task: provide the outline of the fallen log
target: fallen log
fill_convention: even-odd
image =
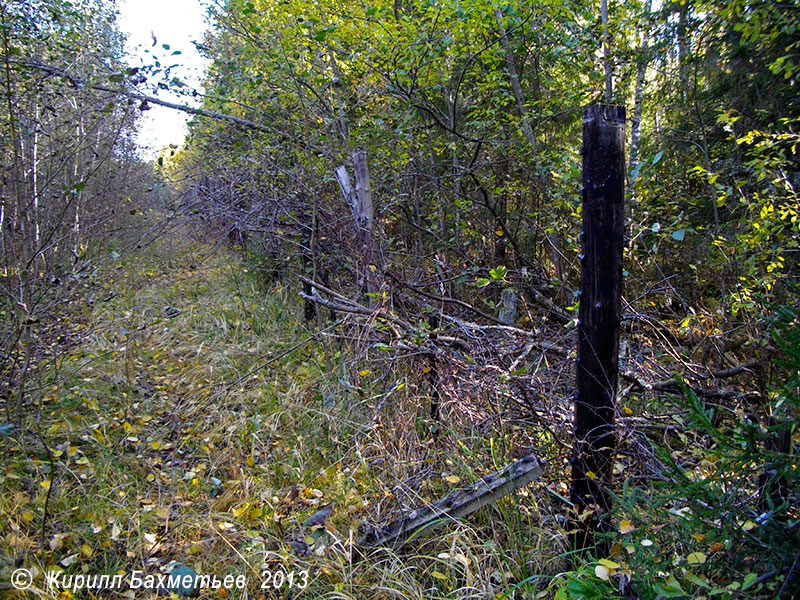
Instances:
[[[414,510],[397,519],[385,527],[371,527],[357,544],[362,547],[384,546],[388,545],[396,547],[411,537],[448,521],[463,518],[488,505],[539,478],[543,474],[542,464],[536,456],[531,454],[516,461],[497,473],[493,473],[470,485],[450,493],[444,498],[422,508]]]

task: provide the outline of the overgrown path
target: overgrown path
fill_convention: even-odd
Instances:
[[[57,370],[47,373],[47,393],[41,409],[41,440],[47,444],[32,461],[30,451],[3,440],[8,452],[7,473],[16,485],[6,485],[3,513],[18,516],[10,522],[12,535],[2,538],[2,553],[73,574],[164,573],[178,561],[204,574],[246,576],[251,591],[278,569],[295,574],[295,594],[307,576],[310,595],[333,590],[342,597],[384,597],[372,588],[379,580],[411,597],[438,597],[466,585],[477,598],[527,572],[528,565],[517,563],[466,525],[453,528],[426,552],[412,559],[384,551],[367,561],[354,561],[352,544],[361,524],[397,500],[406,506],[436,497],[462,480],[478,476],[465,465],[477,457],[465,455],[463,464],[446,445],[422,460],[425,468],[412,483],[397,456],[403,453],[403,439],[394,450],[375,423],[376,395],[370,393],[367,368],[361,371],[359,389],[344,388],[326,365],[340,370],[343,349],[307,340],[314,334],[304,328],[297,295],[278,281],[265,286],[258,275],[258,262],[245,266],[232,250],[168,235],[137,255],[118,256],[97,270],[88,281],[82,306],[73,306],[61,320],[65,340],[83,339],[60,357]],[[509,521],[530,536],[532,510],[514,501]],[[44,559],[27,555],[41,538],[49,550]],[[54,596],[40,577],[37,581],[40,597]],[[445,560],[435,546],[461,559]],[[278,595],[288,592],[289,582],[279,585]]]

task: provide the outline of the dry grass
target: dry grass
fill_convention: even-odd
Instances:
[[[412,370],[396,369],[389,384],[354,363],[345,346],[311,340],[263,368],[257,368],[310,336],[303,324],[295,292],[278,283],[265,293],[231,252],[171,236],[135,256],[121,258],[94,276],[94,302],[81,311],[92,336],[65,356],[42,394],[41,432],[53,456],[53,469],[36,437],[2,438],[5,466],[0,507],[8,525],[0,543],[4,581],[16,565],[91,574],[166,571],[176,560],[202,573],[247,575],[251,593],[258,591],[263,570],[308,571],[308,589],[268,591],[267,597],[350,598],[466,598],[525,597],[547,586],[537,576],[563,568],[560,528],[539,494],[529,489],[470,519],[415,541],[400,551],[376,550],[364,557],[353,547],[361,524],[442,495],[456,481],[471,482],[515,454],[514,439],[459,422],[459,407],[449,407],[451,428],[433,440],[422,417],[428,401]],[[308,517],[331,501],[334,508],[324,527],[303,525]],[[52,598],[39,578],[33,596]],[[244,591],[232,589],[227,597],[246,597]],[[101,597],[132,596],[122,590]],[[47,501],[43,550],[40,542]],[[202,590],[203,597],[219,595],[218,591]]]

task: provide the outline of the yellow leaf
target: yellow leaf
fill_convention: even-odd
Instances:
[[[617,563],[613,561],[606,559],[601,559],[597,561],[602,565],[606,567],[610,570],[619,569],[620,565]]]
[[[151,473],[147,475],[146,480],[146,481],[151,482],[153,482],[155,479],[155,475]]]
[[[371,369],[366,369],[359,371],[358,374],[363,377],[369,375],[371,371],[369,370]]]
[[[259,507],[253,507],[249,512],[250,517],[254,519],[257,519],[263,516],[264,513],[263,508]]]
[[[161,443],[158,441],[153,441],[151,444],[151,448],[154,450],[159,450],[161,447]]]
[[[618,542],[616,542],[611,546],[609,555],[615,558],[621,555],[622,549],[622,545]]]
[[[29,511],[27,511],[22,514],[22,517],[24,521],[29,522],[33,521],[35,517],[33,513]]]
[[[78,448],[75,446],[69,446],[68,451],[68,455],[69,457],[73,457],[77,454]]]
[[[597,565],[595,568],[595,574],[600,580],[608,581],[610,577],[610,573],[609,569],[602,565]]]
[[[46,491],[50,489],[50,480],[45,480],[40,482],[41,487]]]
[[[633,410],[629,407],[625,406],[627,407],[623,407],[623,411],[626,415],[630,415],[633,414]]]
[[[460,477],[453,475],[452,475],[444,477],[445,481],[451,484],[456,484],[460,482]]]
[[[86,557],[91,558],[93,554],[93,550],[88,544],[84,544],[81,546],[81,550]]]
[[[587,471],[586,473],[586,477],[588,477],[590,479],[594,480],[598,479],[598,476],[592,471]]]
[[[756,527],[757,525],[756,523],[751,520],[747,520],[742,526],[743,531],[749,531]]]
[[[687,560],[688,564],[702,564],[706,562],[706,555],[701,552],[694,552],[687,555]]]
[[[691,537],[698,541],[702,541],[704,539],[704,535],[702,534],[698,534],[694,533],[696,534],[691,534]]]
[[[164,507],[157,509],[155,514],[160,518],[163,519],[167,519],[169,516],[169,509],[165,507]]]
[[[433,577],[443,581],[445,581],[449,578],[444,574],[438,571],[433,571],[431,574]]]
[[[245,461],[246,465],[250,467],[253,467],[255,464],[255,462],[253,458],[252,457],[248,457]]]
[[[619,525],[619,530],[622,535],[626,534],[631,532],[635,530],[635,526],[633,525],[632,521],[628,520],[622,520]]]

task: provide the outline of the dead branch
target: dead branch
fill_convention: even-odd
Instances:
[[[409,513],[392,522],[388,527],[372,527],[359,541],[358,545],[364,547],[386,545],[396,546],[414,535],[437,526],[447,521],[463,518],[473,513],[482,507],[488,505],[539,478],[543,472],[542,464],[535,455],[529,455],[516,461],[499,472],[489,475],[467,487],[460,489],[433,503]]]

